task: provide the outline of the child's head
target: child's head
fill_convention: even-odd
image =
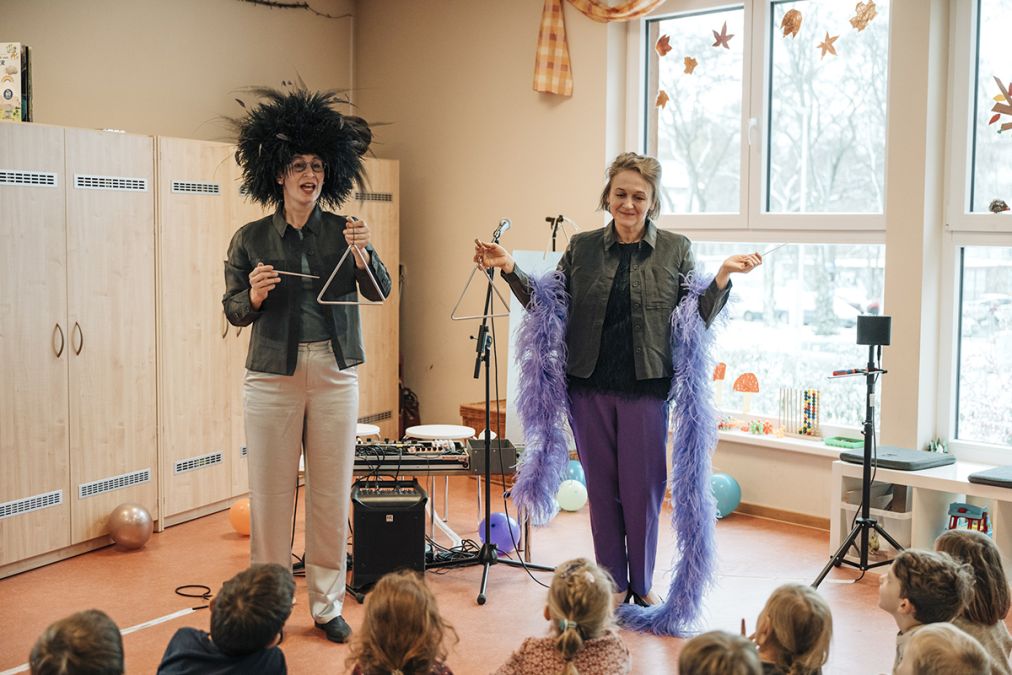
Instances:
[[[779,587],[771,594],[758,619],[755,639],[764,658],[772,658],[790,674],[815,672],[825,664],[828,658],[830,641],[832,636],[832,617],[828,604],[811,586],[798,584],[786,584]]]
[[[980,532],[968,530],[949,530],[940,535],[935,543],[935,550],[947,553],[959,562],[969,564],[973,571],[974,583],[972,595],[962,614],[969,622],[987,625],[993,625],[1004,619],[1010,608],[1010,592],[999,550],[990,537]]]
[[[557,636],[556,645],[566,660],[570,661],[583,646],[584,642],[601,636],[612,624],[612,595],[613,582],[607,573],[595,564],[582,557],[562,563],[557,567],[548,595],[545,617],[551,621],[553,631]]]
[[[879,594],[879,607],[893,615],[900,629],[905,630],[914,625],[949,621],[958,615],[966,604],[972,593],[973,579],[968,566],[957,562],[946,553],[909,549],[898,553],[886,575],[881,576]]]
[[[77,613],[51,624],[38,639],[30,652],[29,663],[32,675],[74,675],[80,673],[99,675],[121,675],[124,671],[123,645],[120,631],[114,622],[102,611],[93,609]]]
[[[762,675],[762,666],[753,643],[745,638],[721,631],[712,631],[700,635],[688,641],[683,648],[679,657],[678,669],[679,675]]]
[[[980,643],[968,634],[949,623],[942,622],[925,626],[914,632],[904,650],[902,658],[895,671],[896,675],[976,675],[991,673],[991,659]]]
[[[295,586],[291,572],[279,564],[255,564],[226,581],[212,601],[210,629],[211,639],[220,651],[231,656],[243,656],[271,646],[279,636],[284,624],[291,613]]]
[[[405,675],[428,674],[436,663],[444,661],[447,655],[446,642],[451,635],[456,639],[456,632],[441,616],[434,596],[419,574],[408,570],[389,574],[380,579],[367,596],[363,622],[353,641],[348,661],[349,666],[357,664],[364,675],[384,674],[399,671]]]

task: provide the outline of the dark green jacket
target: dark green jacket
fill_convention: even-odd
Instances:
[[[672,358],[670,342],[670,316],[685,292],[684,277],[696,267],[689,239],[680,234],[658,229],[648,219],[644,236],[630,266],[630,285],[636,379],[670,378],[672,374]],[[565,274],[571,300],[567,327],[568,375],[581,378],[589,378],[596,366],[601,346],[601,337],[609,296],[619,261],[614,223],[603,228],[575,234],[557,267]],[[731,285],[720,291],[713,281],[700,299],[699,313],[708,327],[726,303]],[[529,277],[517,266],[512,273],[502,275],[518,299],[526,305],[530,300]]]
[[[317,295],[348,247],[343,234],[346,219],[316,207],[303,229],[304,240],[285,220],[282,209],[271,216],[246,224],[233,235],[225,263],[226,291],[222,300],[227,320],[234,326],[253,326],[246,366],[249,370],[268,373],[292,375],[296,367],[301,316],[298,305],[301,278],[282,275],[280,283],[272,290],[258,312],[252,309],[249,296],[249,275],[259,261],[278,270],[300,272],[303,246],[312,274],[321,277],[313,281],[313,294]],[[339,367],[344,369],[364,362],[364,351],[358,309],[355,305],[322,305],[325,322]],[[350,256],[345,260],[323,299],[352,301],[356,300],[356,281],[362,295],[370,300],[380,300],[390,293],[392,286],[388,271],[370,244],[370,268],[382,293],[377,293],[365,270],[359,270]]]

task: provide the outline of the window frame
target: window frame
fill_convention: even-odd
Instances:
[[[972,98],[974,94],[977,66],[976,59],[979,0],[950,4],[950,45],[948,125],[947,144],[947,167],[945,199],[946,230],[953,232],[999,232],[1012,233],[1012,216],[970,211],[971,158],[974,128]]]

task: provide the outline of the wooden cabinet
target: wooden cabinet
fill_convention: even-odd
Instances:
[[[157,442],[155,425],[153,149],[151,137],[32,125],[2,124],[0,130],[1,191],[0,224],[6,251],[0,305],[5,312],[0,337],[0,363],[4,377],[0,435],[0,568],[103,536],[109,511],[121,502],[141,503],[156,517]]]
[[[62,128],[0,123],[0,237],[5,255],[0,270],[0,392],[0,566],[70,545],[69,411],[68,372],[70,353],[67,319],[64,159],[64,133]]]
[[[107,533],[106,518],[115,505],[126,502],[140,503],[157,519],[157,448],[155,390],[155,319],[153,141],[152,137],[66,128],[66,191],[68,329],[70,405],[70,443],[73,543],[83,542]]]
[[[226,144],[171,138],[157,138],[158,341],[159,386],[158,395],[162,511],[166,520],[232,496],[233,431],[230,362],[233,335],[221,309],[222,261],[230,232],[230,187],[233,148]]]
[[[233,231],[266,213],[241,195],[232,145],[27,124],[0,124],[0,237],[5,255],[0,271],[0,456],[0,577],[107,544],[106,516],[120,502],[139,503],[150,511],[159,528],[223,508],[248,489],[242,395],[249,330],[228,325],[220,303],[224,290],[223,260]],[[398,435],[398,164],[393,160],[367,160],[369,190],[355,194],[339,211],[368,221],[375,245],[395,282],[391,298],[382,306],[361,307],[367,361],[360,368],[360,421],[378,424],[386,437]]]

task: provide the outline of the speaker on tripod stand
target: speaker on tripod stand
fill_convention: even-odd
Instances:
[[[875,454],[875,436],[874,421],[877,398],[875,387],[879,377],[887,373],[881,366],[882,347],[891,344],[891,316],[859,316],[857,322],[857,345],[868,345],[868,361],[866,369],[849,372],[842,376],[864,374],[866,379],[866,413],[863,427],[864,445],[861,507],[852,530],[813,583],[813,587],[818,587],[832,568],[845,564],[861,570],[862,574],[868,569],[889,564],[891,560],[869,563],[869,536],[873,531],[880,535],[898,552],[904,548],[871,516],[870,511],[873,458]],[[847,559],[846,554],[857,541],[858,555],[857,562]]]

